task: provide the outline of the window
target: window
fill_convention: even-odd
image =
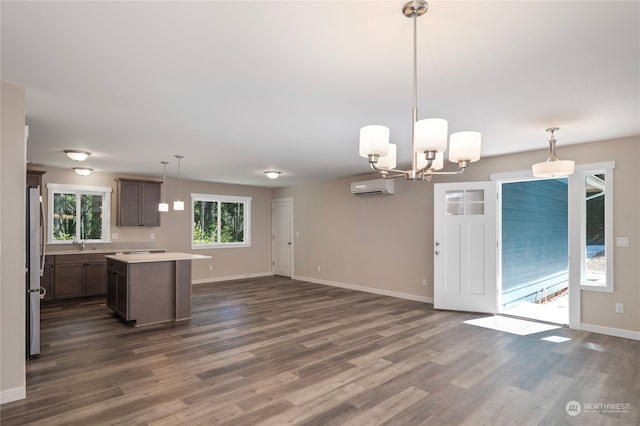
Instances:
[[[613,291],[613,170],[614,165],[607,163],[600,168],[583,166],[579,174],[580,184],[580,211],[581,219],[580,223],[581,235],[581,286],[585,289],[600,291]]]
[[[201,194],[192,194],[192,223],[191,248],[198,248],[250,247],[251,243],[250,234],[251,197],[242,197]]]
[[[47,184],[48,192],[48,233],[47,238],[49,243],[70,243],[74,240],[84,240],[92,242],[109,242],[110,230],[110,198],[112,188],[54,184]]]

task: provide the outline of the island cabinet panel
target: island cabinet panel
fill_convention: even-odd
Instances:
[[[118,181],[118,198],[117,221],[117,226],[160,226],[160,214],[158,210],[158,204],[161,200],[161,188],[162,182],[137,180],[120,178]]]
[[[149,253],[147,254],[127,254],[107,256],[107,272],[108,276],[107,297],[107,306],[117,315],[137,326],[164,322],[185,320],[191,318],[192,313],[191,304],[191,259],[200,259],[211,258],[207,256],[179,253]]]

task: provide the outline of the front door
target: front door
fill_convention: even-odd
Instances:
[[[293,240],[292,236],[293,232],[293,203],[292,199],[285,199],[281,200],[274,200],[272,203],[272,212],[273,246],[272,250],[273,256],[273,271],[275,275],[291,277],[293,266]]]
[[[497,249],[496,228],[496,187],[494,182],[469,182],[434,184],[434,308],[439,309],[489,313],[497,313],[496,253]]]

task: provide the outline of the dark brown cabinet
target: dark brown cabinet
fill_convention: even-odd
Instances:
[[[45,262],[44,267],[43,274],[41,278],[41,285],[46,291],[46,292],[42,300],[45,301],[49,301],[54,300],[55,296],[55,261],[54,263],[55,257],[53,256],[45,256]]]
[[[26,175],[26,183],[27,187],[39,186],[40,188],[40,194],[42,194],[42,182],[43,178],[41,177],[47,172],[43,171],[31,170],[27,170]]]
[[[55,300],[62,299],[88,296],[105,295],[107,291],[106,286],[106,260],[103,254],[73,254],[69,255],[60,255],[56,256],[54,272],[55,287],[54,294]]]
[[[120,178],[118,181],[118,203],[117,226],[160,226],[160,214],[158,210],[158,205],[161,200],[161,188],[162,182],[137,180]]]
[[[131,320],[131,315],[128,309],[129,293],[126,264],[114,261],[109,259],[107,263],[107,306],[113,310],[118,315],[127,321]]]

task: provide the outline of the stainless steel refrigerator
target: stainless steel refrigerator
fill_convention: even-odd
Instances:
[[[43,206],[40,194],[40,187],[27,187],[27,208],[26,251],[26,286],[27,296],[26,341],[27,357],[32,358],[40,356],[40,302],[46,290],[40,286],[40,279],[44,269],[45,247],[44,243],[46,233]]]

